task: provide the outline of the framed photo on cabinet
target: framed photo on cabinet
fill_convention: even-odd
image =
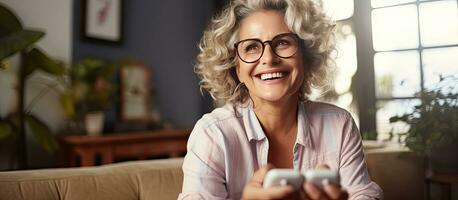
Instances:
[[[150,121],[151,117],[151,113],[149,104],[150,98],[150,80],[151,74],[150,70],[147,66],[140,62],[134,61],[124,62],[120,67],[120,117],[123,122],[146,122]]]
[[[122,42],[123,22],[122,24],[123,10],[123,0],[82,0],[82,35],[85,40],[105,42],[115,44],[119,44]]]

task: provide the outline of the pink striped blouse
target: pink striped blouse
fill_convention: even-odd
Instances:
[[[212,112],[203,116],[196,124],[188,141],[187,148],[188,153],[185,157],[183,165],[184,178],[182,192],[177,199],[240,199],[245,185],[249,181],[256,170],[268,163],[268,155],[269,143],[251,105],[239,106],[227,105],[216,109]],[[371,181],[366,166],[359,132],[351,116],[346,110],[328,104],[309,101],[300,104],[297,118],[298,122],[296,142],[292,150],[294,169],[303,171],[313,169],[320,164],[328,164],[330,168],[339,170],[342,187],[348,191],[351,199],[383,199],[383,192],[378,185]]]

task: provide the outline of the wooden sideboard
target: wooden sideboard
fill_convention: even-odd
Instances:
[[[134,158],[140,160],[155,156],[162,156],[177,157],[186,153],[186,143],[191,131],[190,129],[173,129],[169,130],[160,130],[140,132],[124,133],[120,133],[96,136],[80,135],[66,135],[59,138],[60,147],[61,147],[58,160],[61,167],[90,166],[96,165],[98,159],[101,164],[105,164],[112,163],[117,160],[124,159],[130,159]]]

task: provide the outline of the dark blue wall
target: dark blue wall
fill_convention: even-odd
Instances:
[[[91,42],[81,40],[81,0],[74,0],[74,12],[73,61],[75,62],[85,57],[98,57],[113,60],[128,57],[137,58],[152,68],[152,85],[157,91],[161,114],[163,118],[178,126],[192,126],[207,108],[205,102],[200,94],[198,86],[198,79],[193,71],[193,64],[198,51],[197,45],[204,29],[212,14],[215,4],[212,0],[124,0],[124,13],[123,20],[124,24],[123,43],[117,46]]]

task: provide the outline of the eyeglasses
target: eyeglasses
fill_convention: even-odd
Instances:
[[[275,55],[281,58],[289,58],[293,56],[297,52],[299,44],[299,39],[297,35],[293,33],[283,33],[274,37],[269,41],[262,41],[258,39],[248,39],[242,40],[234,44],[235,49],[237,54],[240,59],[246,63],[253,63],[258,61],[263,55],[266,43],[268,43],[273,51]]]

